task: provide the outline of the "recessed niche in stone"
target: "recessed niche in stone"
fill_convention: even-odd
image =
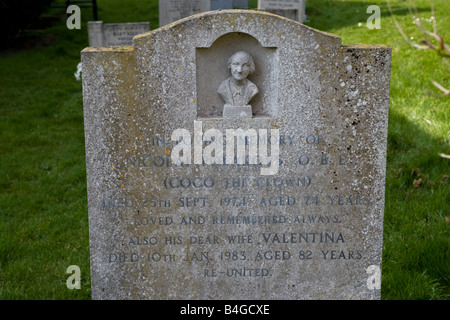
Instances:
[[[277,54],[277,48],[269,47],[263,47],[258,40],[249,34],[238,32],[231,32],[223,35],[214,41],[210,47],[196,47],[196,73],[197,95],[197,116],[199,119],[204,118],[222,118],[223,112],[224,102],[217,92],[219,87],[223,81],[230,77],[230,71],[228,67],[228,59],[237,52],[244,51],[250,54],[253,58],[255,65],[255,72],[248,76],[249,80],[256,84],[260,92],[251,100],[250,104],[252,107],[253,117],[275,117],[278,113],[278,78],[277,67],[278,63]]]

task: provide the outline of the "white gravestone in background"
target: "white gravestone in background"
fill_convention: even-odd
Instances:
[[[248,9],[249,7],[248,0],[234,0],[232,1],[233,3],[233,8],[235,8]]]
[[[159,0],[159,26],[161,27],[183,18],[196,14],[212,10],[211,9],[211,0]]]
[[[94,47],[123,46],[128,46],[132,45],[132,40],[135,35],[141,34],[150,31],[150,26],[149,22],[123,23],[111,23],[105,24],[101,21],[89,21],[88,24],[89,46]]]
[[[259,9],[276,14],[301,22],[305,21],[306,17],[305,10],[305,6],[306,0],[258,0],[258,9]]]
[[[211,10],[226,9],[233,9],[233,0],[211,0]]]

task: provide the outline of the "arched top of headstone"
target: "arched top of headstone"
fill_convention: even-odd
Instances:
[[[263,47],[277,47],[282,46],[284,41],[296,36],[301,40],[305,40],[314,37],[316,41],[323,42],[327,42],[336,46],[340,46],[341,42],[341,38],[333,34],[317,30],[290,19],[274,14],[262,11],[252,10],[216,10],[193,15],[179,20],[144,34],[138,35],[134,38],[134,46],[141,46],[150,39],[156,37],[160,34],[172,33],[177,30],[184,37],[192,35],[196,47],[209,47],[219,38],[224,34],[236,32],[246,33],[257,39]]]

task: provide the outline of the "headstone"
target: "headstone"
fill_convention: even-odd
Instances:
[[[161,27],[186,17],[203,12],[211,11],[211,0],[159,0],[159,26]]]
[[[149,22],[125,23],[111,23],[105,24],[101,21],[89,21],[88,24],[89,46],[94,47],[123,46],[128,46],[132,45],[132,40],[135,35],[141,34],[150,31],[150,26]]]
[[[247,9],[249,8],[248,1],[249,0],[211,0],[211,10],[226,9]]]
[[[233,9],[233,0],[211,0],[211,10],[226,9]]]
[[[265,12],[249,10],[222,10],[199,14],[134,38],[133,47],[87,48],[82,51],[84,110],[90,239],[92,298],[99,299],[380,299],[386,153],[391,49],[381,45],[341,45],[341,38]],[[251,114],[232,113],[224,117],[225,104],[237,107],[251,106]]]
[[[258,0],[258,9],[260,9],[272,13],[286,17],[293,20],[301,22],[305,21],[306,17],[305,10],[305,6],[306,0]]]
[[[233,3],[233,8],[237,8],[248,9],[249,7],[248,0],[234,0],[232,1]]]

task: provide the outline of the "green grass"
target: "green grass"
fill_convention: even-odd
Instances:
[[[45,13],[45,21],[51,22],[44,28],[29,31],[12,47],[0,53],[0,299],[90,299],[89,251],[83,118],[81,84],[73,75],[80,60],[80,52],[88,43],[86,22],[92,19],[92,9],[82,8],[82,30],[67,30],[63,9],[52,9]],[[450,154],[450,98],[435,98],[428,95],[428,91],[438,92],[430,82],[435,80],[450,88],[449,69],[435,52],[413,49],[403,40],[395,27],[384,0],[308,0],[307,5],[308,25],[317,29],[334,33],[340,36],[343,44],[385,44],[393,48],[387,168],[382,290],[382,299],[449,299],[450,190],[449,186],[450,160],[439,157],[439,153]],[[150,21],[152,30],[158,27],[157,0],[142,1],[99,0],[99,19],[105,22],[127,22]],[[439,31],[450,44],[450,2],[446,0],[434,0]],[[411,37],[420,38],[418,28],[413,24],[404,1],[391,0],[397,18]],[[77,264],[81,269],[81,290],[68,290],[66,286],[66,267]],[[365,27],[367,17],[366,8],[374,3],[381,8],[381,30],[370,30]],[[420,15],[426,18],[430,18],[429,1],[416,0]],[[251,6],[256,7],[256,1],[251,1]],[[432,25],[424,20],[426,26]]]

